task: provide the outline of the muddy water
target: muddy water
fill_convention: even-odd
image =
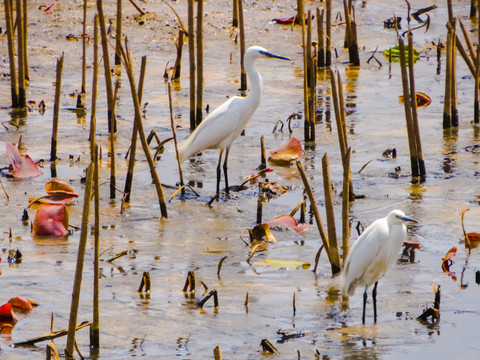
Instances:
[[[88,353],[88,330],[80,330],[76,338],[83,354],[93,358],[120,359],[133,357],[197,359],[212,358],[213,348],[219,344],[225,359],[253,359],[269,357],[261,352],[260,341],[267,337],[281,353],[278,358],[313,358],[316,350],[332,359],[398,359],[407,357],[442,358],[474,358],[480,348],[474,338],[479,318],[479,289],[475,282],[480,256],[475,249],[469,258],[462,244],[459,212],[467,206],[466,231],[478,231],[478,156],[467,148],[478,143],[478,128],[473,128],[473,81],[462,59],[458,59],[460,127],[454,134],[444,134],[442,129],[444,62],[438,75],[434,42],[445,39],[446,8],[443,2],[432,1],[440,7],[430,13],[433,21],[429,31],[417,30],[414,43],[423,54],[415,66],[417,89],[432,97],[432,105],[418,110],[427,172],[426,184],[412,186],[409,175],[409,160],[403,106],[397,99],[402,90],[397,63],[390,68],[380,52],[375,55],[382,65],[367,61],[376,47],[382,50],[396,44],[394,32],[383,29],[382,21],[395,14],[407,18],[404,1],[388,1],[370,1],[356,4],[362,65],[360,71],[348,69],[343,43],[344,26],[335,26],[332,37],[339,57],[333,61],[344,82],[348,108],[349,143],[353,148],[352,169],[355,193],[366,196],[351,206],[352,223],[367,225],[396,207],[422,222],[409,228],[409,238],[422,243],[414,263],[399,263],[379,282],[379,323],[373,326],[371,306],[367,307],[367,326],[361,326],[361,293],[351,297],[348,310],[326,292],[330,282],[330,267],[323,253],[316,275],[309,269],[275,269],[263,266],[264,259],[295,259],[312,263],[321,243],[316,226],[302,235],[289,231],[272,231],[278,241],[246,263],[250,250],[240,239],[241,232],[255,224],[258,191],[255,185],[227,200],[206,206],[215,190],[216,151],[206,151],[193,162],[184,163],[185,178],[201,182],[200,197],[182,201],[178,197],[168,204],[169,218],[162,221],[147,164],[139,150],[130,206],[120,215],[120,193],[115,201],[108,200],[108,185],[102,185],[101,248],[103,261],[124,250],[136,249],[136,256],[101,263],[101,347],[99,355]],[[72,94],[80,88],[81,42],[66,42],[65,35],[81,33],[81,2],[57,4],[51,16],[38,10],[38,3],[29,9],[29,60],[32,67],[28,99],[48,104],[44,116],[34,110],[19,118],[7,108],[1,110],[3,120],[20,123],[19,129],[6,123],[0,131],[0,141],[16,143],[21,135],[24,149],[34,160],[49,159],[56,58],[65,52],[57,175],[81,194],[78,203],[70,207],[70,224],[80,226],[84,186],[79,182],[89,161],[88,147],[89,111],[82,117],[66,109],[76,106]],[[45,343],[29,348],[10,348],[10,344],[49,332],[51,312],[55,317],[55,329],[67,328],[79,231],[63,239],[35,239],[20,219],[29,197],[40,197],[50,176],[50,165],[46,161],[41,177],[23,180],[1,177],[10,200],[1,194],[1,304],[17,294],[35,300],[41,305],[18,322],[11,334],[0,335],[1,359],[43,358]],[[264,134],[267,150],[274,150],[290,139],[288,132],[271,134],[275,121],[303,111],[302,68],[299,28],[275,25],[270,19],[294,16],[295,1],[246,1],[247,45],[258,44],[293,61],[265,61],[257,64],[264,82],[263,102],[230,152],[230,182],[237,185],[257,167],[260,161],[259,138]],[[179,28],[173,14],[163,3],[141,3],[157,17],[140,27],[133,19],[136,10],[125,3],[125,32],[129,37],[137,73],[142,55],[148,55],[144,102],[148,102],[144,122],[146,131],[155,130],[161,139],[170,138],[167,88],[163,80],[164,65],[175,60],[174,40]],[[214,109],[239,89],[238,47],[234,42],[236,32],[230,28],[230,1],[205,2],[205,103]],[[342,174],[334,120],[322,118],[316,128],[316,148],[301,156],[324,217],[321,157],[328,152],[332,182],[340,189]],[[302,198],[303,186],[294,166],[273,168],[267,179],[289,187],[290,191],[263,204],[264,221],[289,212]],[[117,106],[118,128],[116,152],[118,188],[123,188],[133,112],[127,79],[122,76]],[[173,94],[174,116],[181,140],[189,135],[187,59],[188,53],[185,47],[183,75]],[[97,140],[102,147],[101,178],[106,182],[109,177],[108,139],[103,81],[99,84]],[[78,321],[91,320],[93,240],[89,238]],[[433,326],[414,320],[433,299],[431,283],[442,285],[441,321]],[[169,142],[156,167],[163,184],[173,185],[178,181],[173,144]],[[459,250],[451,270],[456,273],[456,281],[441,271],[441,257],[456,244]],[[201,281],[219,293],[219,307],[215,310],[210,299],[200,311],[195,305],[205,294]],[[470,29],[477,26],[468,19],[469,1],[455,1],[454,10]],[[198,292],[187,296],[181,292],[188,271],[195,270]],[[277,344],[277,329],[297,329],[306,336]],[[149,270],[153,288],[149,297],[137,294],[142,273]],[[7,265],[7,248],[19,248],[23,254],[22,264]],[[9,81],[4,76],[0,83],[2,106],[9,106]],[[303,121],[294,120],[292,136],[303,139]],[[186,0],[171,2],[182,18],[186,20]],[[329,80],[320,74],[318,88],[328,94]],[[384,149],[396,147],[397,159],[382,158]],[[334,198],[338,220],[341,212],[341,197]],[[421,1],[411,1],[413,10],[428,5]],[[225,255],[221,276],[217,276],[217,264]],[[54,341],[59,349],[65,348],[65,338]],[[6,39],[1,39],[2,54],[6,54]],[[105,9],[113,19],[114,4]],[[392,177],[396,167],[401,167],[400,177]],[[92,108],[89,92],[85,100],[88,109]],[[8,241],[9,227],[14,235],[11,246]],[[323,4],[308,2],[307,10]],[[8,74],[8,61],[0,69]],[[296,315],[291,309],[295,293]],[[92,80],[88,69],[87,89]],[[165,187],[167,198],[174,191]],[[248,309],[243,305],[248,291]],[[28,211],[33,220],[35,209]],[[358,236],[353,228],[352,241]]]

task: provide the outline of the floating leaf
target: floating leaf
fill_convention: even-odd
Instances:
[[[33,223],[33,231],[34,235],[41,236],[66,236],[68,233],[68,213],[67,209],[65,205],[58,205],[42,204],[37,213],[35,219]]]
[[[18,321],[18,317],[15,314],[12,309],[12,304],[7,302],[7,303],[1,306],[0,307],[0,321]]]
[[[480,241],[480,233],[470,232],[471,233],[466,233],[466,237],[468,237],[468,242],[466,239],[465,244],[468,249],[468,247],[467,243],[469,242],[471,247],[471,248],[475,248],[479,245]]]
[[[11,164],[12,168],[11,176],[20,178],[33,177],[38,176],[42,174],[32,159],[28,155],[24,156],[20,155],[17,148],[7,141],[6,144],[6,154]]]
[[[61,192],[52,195],[48,195],[37,198],[30,198],[29,201],[29,205],[36,203],[55,205],[66,205],[70,203],[75,200],[78,196],[78,194],[70,194]]]
[[[416,102],[417,102],[416,106],[419,107],[426,107],[430,105],[431,103],[431,98],[427,95],[424,93],[420,92],[416,92]],[[402,95],[400,97],[399,95],[399,100],[402,104],[404,100],[404,99],[403,95]]]
[[[290,165],[290,163],[295,161],[299,159],[302,154],[302,148],[300,143],[298,139],[292,137],[288,143],[282,146],[278,149],[274,151],[270,151],[271,155],[268,160],[275,165]]]
[[[282,195],[282,194],[287,192],[288,190],[289,189],[275,182],[260,182],[259,185],[262,190],[270,194],[277,195]]]
[[[388,59],[391,52],[392,61],[399,61],[400,55],[400,49],[398,45],[395,46],[384,50],[384,56]],[[414,63],[418,58],[420,54],[419,50],[413,49],[413,55]],[[408,63],[408,59],[409,55],[408,46],[404,46],[406,61],[407,65]]]
[[[16,296],[16,297],[10,299],[8,302],[9,303],[17,310],[19,309],[27,312],[33,310],[34,306],[35,307],[39,305],[35,302],[28,299],[26,299],[20,296]]]
[[[45,188],[48,194],[52,193],[50,192],[56,192],[61,191],[67,193],[74,193],[74,190],[67,184],[63,182],[56,179],[51,179],[45,186]]]
[[[297,233],[303,232],[309,229],[311,225],[309,224],[302,224],[298,225],[297,221],[290,215],[281,215],[274,219],[267,222],[270,228],[277,227],[281,227],[283,226],[292,228],[295,232],[299,232]]]
[[[293,17],[283,18],[279,18],[273,19],[271,20],[277,23],[277,24],[284,25],[289,25],[294,23],[298,25],[300,24],[300,22],[297,17],[298,16],[291,16]],[[305,13],[305,18],[306,20],[307,16]],[[312,16],[312,20],[314,18],[313,14]]]
[[[297,269],[301,268],[305,269],[309,269],[311,265],[309,262],[306,262],[295,259],[286,260],[278,259],[265,259],[264,262],[255,262],[252,264],[256,265],[260,265],[267,266],[274,269],[286,268],[287,269]]]

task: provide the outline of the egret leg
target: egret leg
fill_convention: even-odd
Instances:
[[[217,179],[216,190],[216,194],[217,196],[220,192],[221,171],[221,163],[223,154],[223,150],[220,150],[219,158],[217,168]]]
[[[225,179],[225,188],[227,196],[229,195],[229,187],[228,183],[227,168],[227,163],[229,152],[229,148],[226,148],[225,158],[223,166],[223,168]]]
[[[367,294],[367,289],[365,289],[363,296],[363,307],[362,322],[363,326],[365,323],[365,316],[366,310]]]
[[[373,304],[374,314],[374,323],[378,322],[377,321],[377,308],[376,304],[377,288],[378,282],[379,281],[375,282],[374,287],[372,291]]]

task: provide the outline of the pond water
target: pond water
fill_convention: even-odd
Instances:
[[[349,114],[347,119],[354,193],[366,196],[351,203],[352,243],[357,238],[356,223],[367,225],[397,207],[421,222],[409,227],[409,239],[422,244],[413,263],[398,262],[378,284],[379,322],[374,326],[371,304],[367,306],[366,326],[361,325],[362,291],[349,298],[348,308],[327,292],[332,278],[326,254],[322,254],[316,274],[311,271],[321,242],[316,224],[306,233],[271,230],[277,240],[247,262],[251,249],[239,238],[243,230],[255,226],[258,185],[206,206],[215,192],[218,151],[208,151],[183,165],[185,178],[202,184],[195,188],[201,197],[175,198],[168,204],[168,219],[162,219],[145,157],[139,147],[130,204],[121,214],[121,192],[113,202],[109,198],[110,165],[103,70],[101,63],[97,119],[97,138],[101,148],[101,248],[102,254],[100,288],[101,320],[101,347],[98,354],[89,353],[88,329],[78,330],[76,338],[84,357],[121,360],[129,357],[195,359],[213,358],[213,348],[219,344],[225,360],[271,358],[260,348],[261,339],[269,339],[281,353],[275,358],[314,358],[316,350],[328,359],[474,358],[480,349],[475,337],[480,314],[480,287],[474,282],[480,261],[478,248],[469,255],[461,241],[460,210],[470,208],[465,217],[467,232],[478,232],[479,155],[469,148],[479,143],[479,128],[473,125],[473,80],[460,55],[457,59],[460,126],[450,133],[442,130],[445,58],[442,52],[441,74],[437,75],[436,42],[445,42],[447,14],[445,1],[410,1],[413,10],[432,5],[430,30],[415,30],[414,45],[423,52],[415,65],[416,89],[431,96],[431,106],[418,109],[427,177],[426,183],[412,185],[404,109],[398,98],[402,91],[399,64],[389,66],[381,51],[397,44],[394,30],[383,29],[383,21],[396,13],[406,28],[407,10],[404,0],[354,2],[361,59],[361,69],[350,69],[343,48],[344,26],[336,21],[331,36],[338,55],[332,62],[342,77]],[[58,145],[57,179],[69,183],[80,196],[77,203],[69,207],[70,225],[81,225],[84,186],[80,181],[90,160],[88,139],[91,103],[91,67],[87,73],[86,116],[72,112],[81,83],[81,41],[66,41],[67,34],[82,34],[82,1],[57,3],[52,14],[45,14],[36,3],[29,6],[29,46],[30,82],[27,99],[47,103],[44,115],[35,109],[19,117],[10,108],[9,76],[0,78],[0,111],[4,125],[0,131],[0,148],[22,137],[23,151],[36,161],[49,158],[56,60],[65,53]],[[44,358],[46,344],[14,348],[10,344],[49,333],[51,312],[55,316],[54,330],[67,328],[80,230],[63,239],[36,239],[21,218],[30,198],[45,195],[44,184],[50,180],[50,163],[45,161],[40,177],[22,180],[7,178],[3,170],[1,180],[9,199],[0,192],[1,233],[0,304],[17,295],[37,301],[39,306],[27,315],[22,315],[10,334],[0,334],[0,358],[5,359]],[[293,113],[303,113],[303,66],[300,28],[275,24],[271,19],[294,16],[297,1],[244,1],[247,45],[258,44],[293,61],[258,61],[257,68],[263,76],[263,100],[243,135],[234,144],[229,155],[229,177],[232,185],[239,184],[260,165],[260,136],[264,134],[267,151],[277,149],[293,135],[303,143],[303,120],[292,121],[293,133],[271,133],[277,120],[285,120]],[[179,24],[172,12],[163,2],[138,2],[156,17],[139,26],[134,19],[136,9],[124,2],[124,31],[129,38],[136,74],[143,54],[148,56],[143,102],[148,102],[143,120],[146,133],[154,130],[162,140],[171,136],[167,85],[162,77],[167,63],[174,64]],[[231,28],[231,0],[205,1],[204,103],[214,109],[239,89],[239,46],[234,42],[238,31]],[[321,215],[325,220],[321,159],[328,152],[331,178],[337,189],[334,199],[338,231],[340,235],[342,171],[336,125],[333,119],[321,119],[316,126],[316,145],[301,156],[318,202]],[[122,70],[116,110],[118,123],[116,142],[117,188],[123,189],[128,164],[124,159],[129,146],[134,112],[127,78]],[[263,203],[263,221],[288,213],[303,199],[303,183],[294,165],[287,167],[272,166],[267,180],[289,187],[289,192]],[[173,88],[173,113],[180,141],[189,135],[188,47],[184,48],[182,79]],[[93,234],[88,240],[78,322],[92,319]],[[156,166],[161,182],[169,186],[179,182],[173,142],[168,143]],[[432,283],[442,287],[441,320],[433,325],[415,320],[433,300]],[[313,264],[308,270],[265,267],[265,259],[299,260]],[[469,0],[454,1],[454,11],[469,29],[476,30],[476,21],[468,19]],[[453,245],[459,248],[450,271],[456,272],[456,281],[441,270],[442,258]],[[216,309],[210,299],[201,310],[195,304],[206,295],[200,281],[218,292],[219,305]],[[195,271],[198,286],[195,294],[182,293],[188,271]],[[149,296],[137,292],[144,271],[150,272],[152,287]],[[21,264],[7,264],[8,248],[19,248],[24,255]],[[282,342],[278,329],[303,331],[305,336]],[[187,1],[169,1],[186,23]],[[0,65],[2,73],[8,74],[7,39],[0,39],[4,60]],[[330,80],[319,73],[318,91],[329,96]],[[135,249],[137,255],[122,257],[110,263],[105,261],[121,251]],[[396,160],[381,156],[387,148],[397,148]],[[104,10],[114,20],[115,6],[112,1]],[[368,60],[378,46],[377,58],[383,65]],[[63,353],[66,337],[54,341]],[[306,10],[325,4],[307,1]],[[217,273],[219,260],[226,256],[219,277]],[[89,7],[89,25],[95,10],[93,2]],[[2,149],[1,166],[9,165]],[[167,199],[176,190],[164,187]],[[337,0],[333,13],[344,10]],[[35,217],[36,207],[27,210],[31,219]],[[87,48],[90,65],[93,46]],[[391,176],[399,166],[401,176]],[[14,239],[9,243],[9,228]],[[86,28],[92,37],[93,27]]]

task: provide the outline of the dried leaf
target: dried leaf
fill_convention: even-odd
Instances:
[[[74,191],[72,187],[71,187],[67,184],[61,181],[55,179],[51,179],[45,186],[45,188],[48,194],[52,192],[56,192],[60,191],[66,193],[74,193]]]
[[[267,222],[270,228],[276,227],[280,227],[284,226],[292,228],[294,231],[299,233],[302,232],[306,231],[310,228],[311,224],[302,224],[298,225],[297,221],[290,215],[281,215],[274,219]]]
[[[421,247],[419,242],[411,241],[404,241],[403,245],[406,247],[417,249],[420,249]]]
[[[273,182],[262,182],[260,183],[259,184],[260,188],[269,193],[275,195],[282,195],[282,194],[287,192],[288,190],[289,189],[277,183]]]
[[[455,245],[454,247],[449,250],[444,258],[442,258],[442,270],[445,272],[449,273],[450,271],[449,269],[453,262],[451,259],[455,256],[456,256],[457,248]]]
[[[466,239],[465,241],[465,245],[468,249],[468,242],[470,243],[471,248],[475,248],[479,245],[480,241],[480,233],[470,232],[471,233],[466,233],[466,237],[468,237],[468,241]]]
[[[21,309],[19,310],[29,311],[33,310],[34,306],[35,307],[39,305],[35,302],[28,299],[26,299],[20,296],[15,296],[17,297],[12,298],[8,301],[16,310]]]
[[[250,237],[250,241],[253,242],[257,241],[262,242],[276,242],[276,240],[272,233],[270,231],[268,224],[258,224],[252,229],[248,229]]]
[[[18,318],[13,311],[12,306],[12,304],[7,302],[7,303],[1,306],[0,307],[0,321],[18,321]]]
[[[424,93],[420,92],[416,92],[416,97],[417,107],[426,107],[430,105],[431,103],[431,98],[427,95]],[[402,95],[400,97],[399,95],[399,100],[402,104],[404,100],[404,99],[403,95]]]
[[[33,223],[33,231],[34,235],[41,236],[66,236],[68,233],[68,213],[67,209],[65,205],[59,205],[43,204],[38,210]]]
[[[267,266],[274,269],[286,268],[287,269],[297,269],[301,268],[305,269],[309,269],[311,265],[309,262],[306,262],[295,259],[290,259],[286,260],[280,259],[265,259],[264,262],[255,262],[252,264],[257,265]]]
[[[270,151],[271,155],[268,160],[275,165],[289,165],[293,162],[299,159],[302,154],[302,148],[299,140],[293,137],[288,143],[282,146],[278,149],[274,151]]]
[[[14,177],[23,178],[30,177],[34,177],[38,176],[42,174],[32,159],[28,155],[24,156],[20,155],[17,148],[7,141],[6,144],[6,154],[10,162],[13,169],[10,175]]]

